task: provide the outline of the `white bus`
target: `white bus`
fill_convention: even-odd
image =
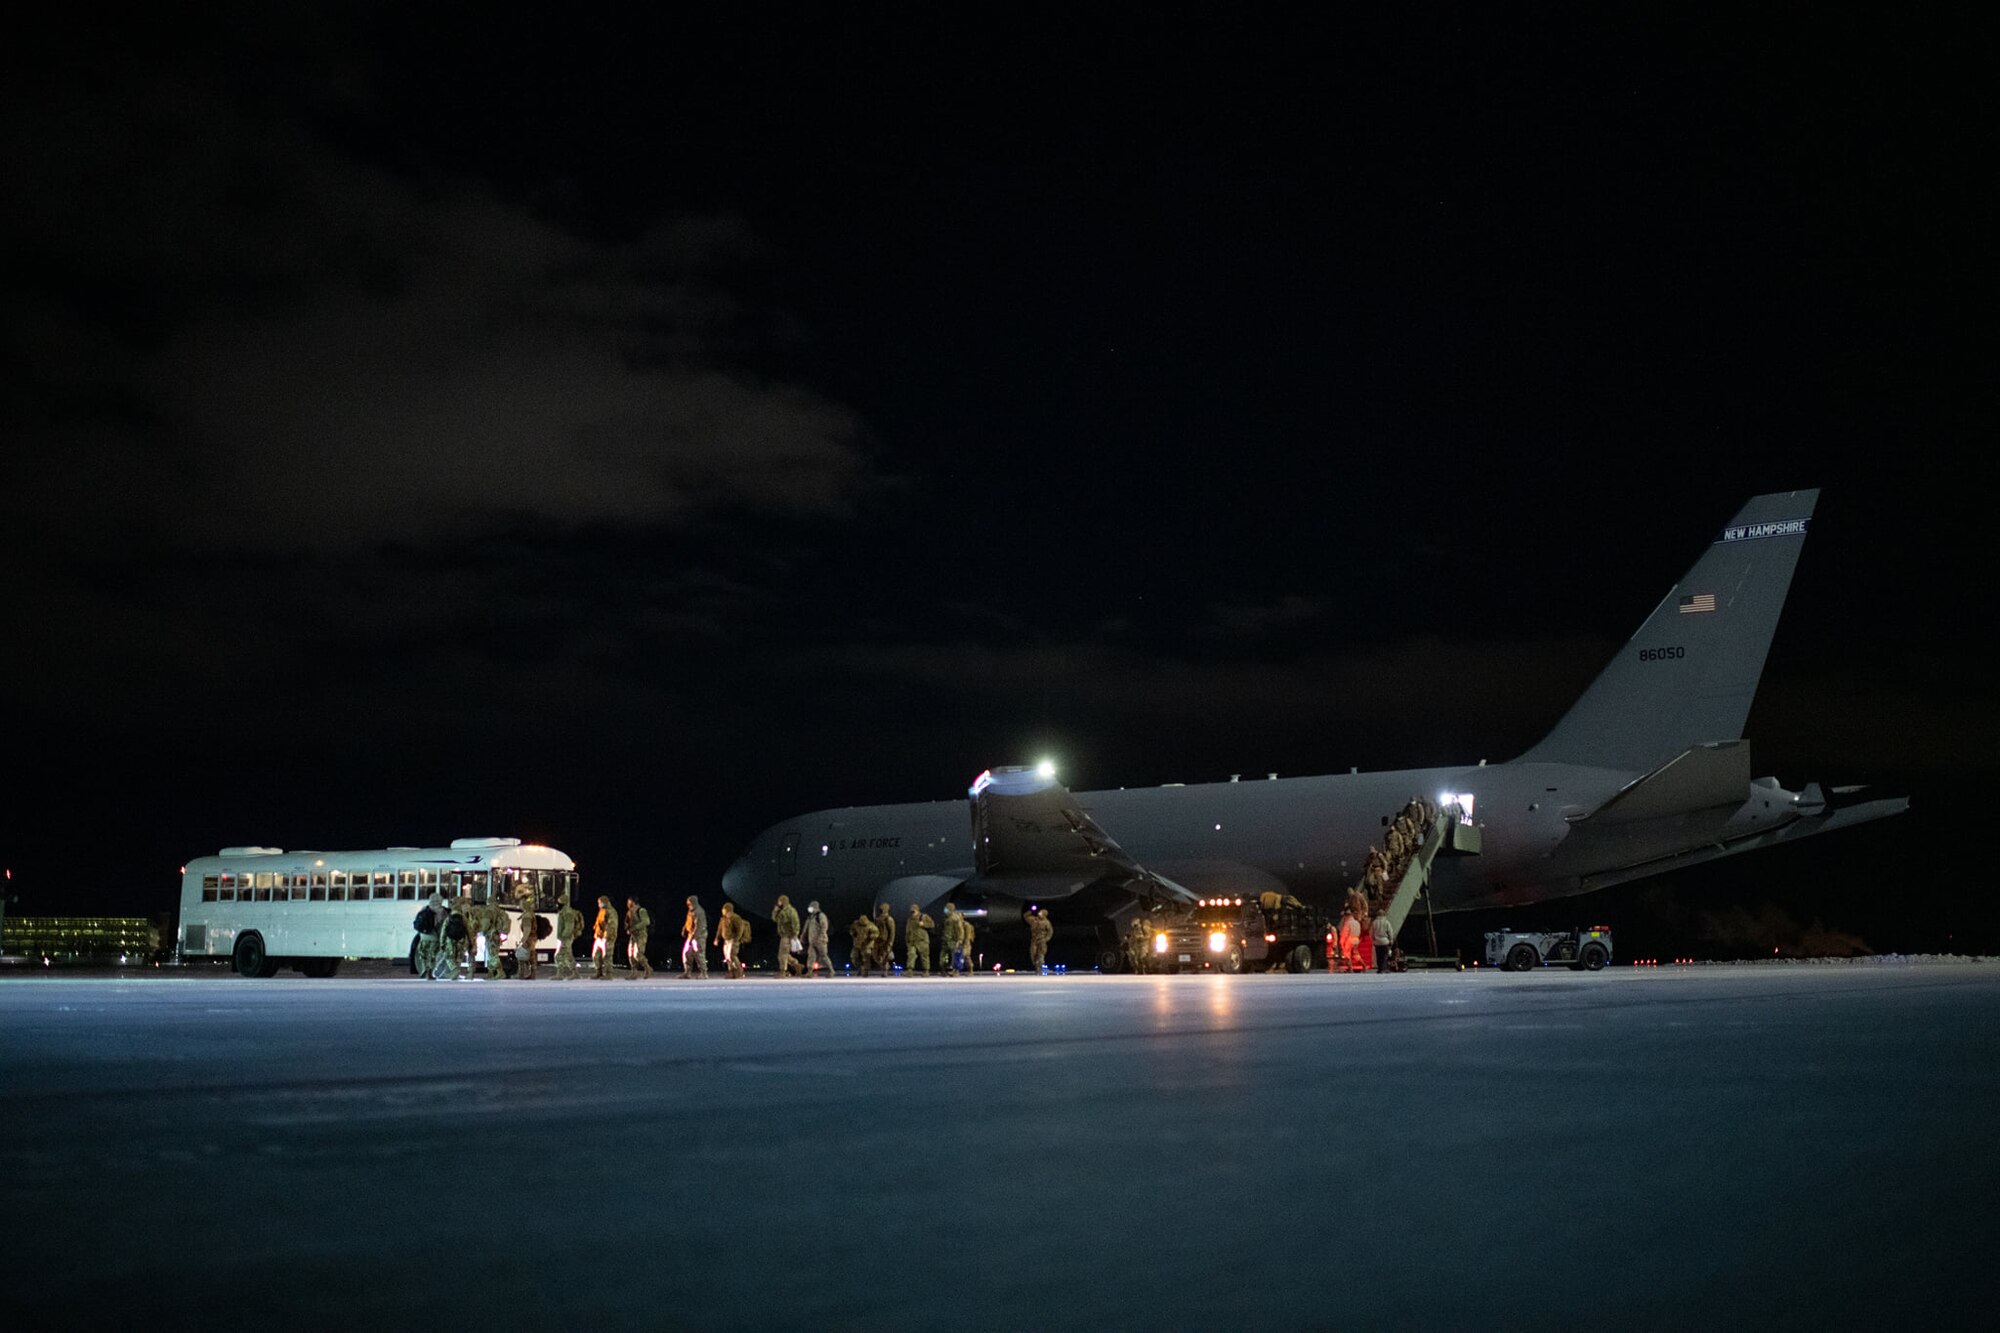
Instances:
[[[542,959],[554,959],[554,916],[561,894],[575,895],[577,875],[571,858],[559,851],[509,838],[455,839],[448,848],[391,847],[383,850],[326,852],[238,846],[188,862],[182,874],[178,943],[182,958],[229,957],[243,977],[268,977],[287,965],[311,977],[333,976],[341,959],[414,959],[413,917],[433,893],[481,904],[494,896],[512,910],[521,885],[534,890],[536,950]],[[510,910],[509,930],[502,944],[504,958],[517,948],[521,914]]]

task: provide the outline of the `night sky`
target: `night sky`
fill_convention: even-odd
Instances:
[[[229,843],[347,849],[509,834],[569,851],[592,890],[656,901],[704,891],[759,828],[807,808],[961,796],[981,768],[1053,755],[1076,788],[1504,760],[1536,741],[1748,495],[1809,485],[1825,489],[1749,727],[1757,773],[1912,795],[1904,819],[1598,896],[1590,914],[1662,922],[1726,954],[1725,916],[1823,922],[1881,948],[2000,947],[1985,875],[1951,863],[1999,773],[1982,466],[1993,437],[1993,82],[1971,37],[1903,14],[1654,19],[1559,9],[1502,17],[1437,8],[1376,19],[1115,7],[1100,14],[919,8],[826,12],[347,5],[142,16],[82,6],[0,52],[0,556],[8,628],[0,732],[12,785],[0,834],[18,913],[167,911],[181,862]]]

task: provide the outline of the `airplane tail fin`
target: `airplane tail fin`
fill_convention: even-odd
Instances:
[[[1740,739],[1818,494],[1817,488],[1758,496],[1748,502],[1549,734],[1515,762],[1557,762],[1648,772],[1694,745]]]

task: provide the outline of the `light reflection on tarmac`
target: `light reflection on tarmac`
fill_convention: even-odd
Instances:
[[[1238,1322],[1284,1326],[1983,1324],[1991,1304],[1987,1254],[2000,1213],[2000,964],[1363,976],[423,983],[392,974],[316,980],[0,978],[0,1204],[11,1312],[28,1329],[116,1313],[139,1327],[417,1323],[448,1327],[1209,1327]],[[444,1304],[421,1252],[464,1242],[512,1257],[445,1266],[485,1284]]]

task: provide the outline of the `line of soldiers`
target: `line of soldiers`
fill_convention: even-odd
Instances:
[[[884,976],[892,976],[897,923],[887,903],[878,903],[873,913],[857,917],[849,926],[852,965],[856,975],[864,977],[878,971]],[[970,975],[975,959],[976,926],[952,903],[945,904],[936,972],[944,976]],[[913,901],[903,925],[905,975],[931,975],[933,968],[931,931],[940,929],[936,920]],[[1045,909],[1035,907],[1027,915],[1031,967],[1045,973],[1047,948],[1054,927]],[[822,949],[814,955],[813,975],[822,962],[831,976],[834,968]],[[816,901],[809,910],[819,915]]]
[[[459,896],[448,903],[435,892],[416,917],[415,971],[430,980],[441,958],[448,959],[455,979],[471,980],[474,942],[482,940],[487,980],[505,976],[503,940],[510,932],[510,914],[498,898],[482,903]],[[537,938],[540,927],[531,891],[523,887],[516,896],[519,929],[513,929],[517,979],[537,979]],[[621,920],[609,897],[600,896],[592,933],[593,979],[611,979]],[[584,930],[584,917],[565,894],[560,897],[555,930],[556,978],[573,979],[579,975],[574,947]],[[647,955],[651,923],[650,912],[629,897],[623,915],[630,979],[649,979],[654,973]]]
[[[1340,923],[1328,945],[1327,958],[1329,971],[1383,970],[1393,945],[1394,931],[1385,918],[1393,896],[1438,815],[1437,806],[1420,796],[1413,796],[1388,824],[1382,847],[1369,846],[1361,878],[1347,893]]]
[[[417,937],[413,961],[417,974],[427,980],[434,979],[440,959],[448,960],[448,971],[455,980],[473,980],[471,967],[475,948],[483,941],[489,979],[501,976],[501,941],[509,926],[509,914],[497,900],[482,903],[459,897],[447,902],[439,892],[433,892],[413,922]]]
[[[420,975],[430,979],[440,956],[450,957],[459,979],[472,979],[470,940],[483,938],[488,980],[502,977],[502,939],[509,931],[510,914],[498,899],[483,904],[434,894],[417,918],[416,968]],[[592,979],[612,979],[622,923],[630,979],[650,979],[655,973],[647,956],[652,916],[635,899],[627,898],[622,916],[608,896],[600,896],[590,928]],[[707,945],[720,945],[729,978],[747,977],[742,951],[751,939],[751,922],[726,901],[710,940],[707,915],[696,895],[689,895],[682,933],[682,978],[708,977]],[[782,894],[772,914],[779,939],[779,976],[837,976],[829,951],[830,922],[817,901],[810,902],[803,918]],[[849,926],[855,975],[893,975],[897,923],[886,902]],[[954,904],[946,903],[937,971],[943,976],[969,975],[974,959],[975,926]],[[556,979],[577,979],[576,944],[585,931],[585,918],[565,894],[560,897],[554,932]],[[904,970],[913,976],[932,972],[932,933],[938,923],[915,902],[904,925]],[[520,921],[528,924],[515,941],[516,977],[536,979],[535,912],[531,893],[523,889],[516,903]],[[1053,925],[1045,909],[1033,908],[1027,918],[1031,967],[1044,972]]]

